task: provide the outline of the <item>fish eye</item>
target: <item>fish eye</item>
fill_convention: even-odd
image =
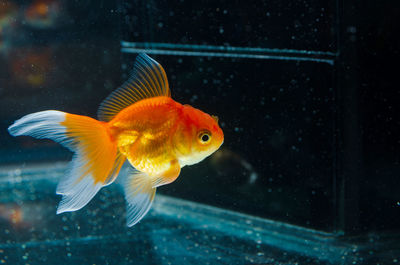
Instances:
[[[203,144],[208,144],[206,143],[210,142],[211,138],[211,132],[210,132],[206,130],[202,131],[198,134],[198,140]]]

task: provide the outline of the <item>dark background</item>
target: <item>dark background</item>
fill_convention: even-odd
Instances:
[[[187,103],[219,117],[225,134],[225,142],[220,152],[200,164],[184,169],[177,182],[159,189],[163,193],[255,215],[332,232],[353,234],[375,231],[399,231],[400,209],[399,151],[400,145],[398,68],[400,23],[397,18],[400,11],[400,3],[393,1],[324,1],[237,1],[137,1],[129,2],[96,1],[41,1],[49,6],[48,13],[40,14],[39,1],[0,1],[0,163],[22,165],[26,163],[68,160],[72,155],[53,142],[25,137],[11,138],[5,129],[15,120],[26,114],[47,109],[54,109],[95,117],[99,103],[124,80],[135,58],[135,53],[120,53],[120,40],[143,43],[158,43],[266,48],[286,50],[330,52],[334,65],[314,61],[278,60],[226,57],[151,55],[164,66],[170,83],[173,98],[182,103]]]

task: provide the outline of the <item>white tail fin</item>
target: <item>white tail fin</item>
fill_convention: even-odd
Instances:
[[[34,113],[27,115],[16,121],[8,129],[9,133],[13,136],[18,136],[25,135],[30,136],[41,139],[46,138],[56,141],[71,149],[70,141],[68,139],[65,135],[66,130],[65,127],[60,125],[61,122],[65,121],[65,117],[66,113],[60,111],[51,110],[45,111]]]
[[[126,157],[119,155],[116,144],[111,139],[107,129],[107,124],[88,117],[70,114],[63,112],[50,110],[35,113],[27,115],[18,120],[8,128],[10,134],[14,136],[25,135],[37,138],[47,138],[62,144],[74,152],[75,154],[65,177],[61,179],[57,188],[57,194],[63,195],[62,201],[60,202],[57,213],[79,210],[83,207],[92,199],[102,186],[109,184],[115,179]]]

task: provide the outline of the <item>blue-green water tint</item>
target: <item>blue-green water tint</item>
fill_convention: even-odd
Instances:
[[[81,211],[56,215],[56,207],[60,198],[55,194],[56,180],[63,175],[66,163],[55,163],[22,168],[10,167],[2,168],[0,172],[0,187],[2,191],[0,198],[0,262],[8,264],[346,264],[362,261],[364,248],[348,242],[341,242],[325,233],[259,218],[166,196],[158,195],[151,211],[139,224],[131,228],[125,226],[125,202],[118,183],[105,188]]]
[[[230,212],[214,208],[158,195],[152,210],[142,222],[132,228],[125,227],[125,202],[117,184],[102,190],[89,205],[80,211],[58,215],[55,212],[59,199],[54,193],[56,181],[63,173],[66,164],[59,164],[54,166],[37,167],[22,169],[9,168],[2,171],[1,186],[1,202],[3,209],[1,224],[0,260],[8,264],[28,263],[33,264],[133,264],[213,264],[217,263],[228,264],[263,263],[290,264],[295,261],[302,261],[312,264],[324,264],[305,257],[269,246],[263,240],[263,230],[254,225],[251,217],[237,216]],[[13,222],[11,211],[21,212],[21,220]],[[9,216],[4,210],[10,211]]]
[[[361,5],[354,1],[277,1],[180,0],[162,1],[50,1],[61,8],[49,9],[56,18],[52,24],[39,26],[25,19],[26,10],[37,1],[8,1],[16,4],[17,11],[0,16],[0,165],[8,167],[0,169],[0,264],[305,264],[400,264],[399,143],[399,115],[397,70],[386,60],[399,58],[398,1],[368,1]],[[118,185],[107,186],[84,208],[77,212],[55,215],[60,197],[55,195],[56,180],[64,175],[65,164],[49,164],[55,161],[69,161],[72,155],[56,143],[26,137],[12,138],[7,132],[7,127],[22,116],[33,112],[52,109],[95,117],[99,103],[125,81],[138,52],[148,53],[163,65],[167,74],[174,99],[220,117],[226,140],[220,151],[223,156],[213,156],[199,164],[184,168],[178,180],[160,189],[153,208],[140,224],[130,229],[125,226],[125,203]],[[48,163],[21,168],[24,163]]]

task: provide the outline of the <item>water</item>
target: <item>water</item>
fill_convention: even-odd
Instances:
[[[54,214],[60,198],[54,194],[57,180],[62,176],[65,169],[65,163],[43,165],[18,169],[14,167],[2,168],[0,172],[0,187],[2,191],[0,199],[0,263],[11,264],[162,264],[290,264],[298,263],[309,264],[327,264],[327,261],[300,255],[295,249],[297,243],[291,238],[281,238],[276,232],[284,225],[221,209],[161,195],[157,196],[153,208],[143,221],[132,228],[125,227],[125,200],[117,183],[102,190],[89,205],[80,211],[58,215]],[[272,235],[265,231],[273,228],[277,230]],[[294,231],[301,228],[290,227]],[[277,246],[284,243],[283,249]]]
[[[397,70],[388,60],[398,61],[400,52],[398,13],[400,1],[367,1],[362,6],[352,0],[260,1],[203,0],[199,1],[170,0],[132,1],[0,0],[0,264],[320,264],[400,264],[400,176],[399,108]],[[63,175],[72,154],[54,142],[26,137],[11,137],[6,130],[14,121],[29,113],[53,109],[95,118],[100,102],[127,79],[138,52],[146,52],[164,67],[174,100],[217,115],[226,140],[219,152],[198,164],[184,168],[176,181],[158,189],[154,205],[147,216],[137,226],[126,228],[125,203],[120,185],[116,183],[102,189],[87,206],[76,212],[57,215],[56,210],[60,197],[55,194],[56,184]]]
[[[128,228],[125,223],[125,203],[121,188],[118,183],[105,188],[84,208],[78,211],[56,215],[55,211],[60,198],[54,194],[58,178],[62,177],[66,168],[65,162],[22,167],[9,166],[0,169],[0,187],[2,191],[0,198],[0,264],[7,264],[136,264],[312,264],[358,264],[377,255],[367,247],[348,240],[338,240],[331,234],[247,215],[163,195],[158,195],[150,212],[140,223],[132,228]],[[373,244],[380,244],[379,238],[371,238]],[[385,255],[379,260],[388,260]]]

